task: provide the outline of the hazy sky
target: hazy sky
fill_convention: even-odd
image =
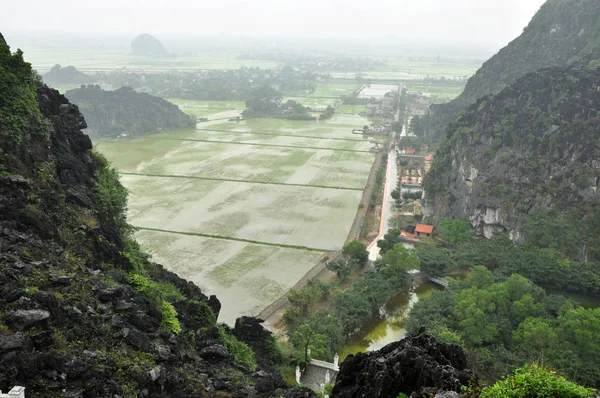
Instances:
[[[183,34],[196,35],[211,34],[300,37],[304,36],[353,37],[375,37],[390,35],[424,39],[438,39],[444,41],[465,41],[503,46],[518,35],[545,0],[300,0],[61,0],[0,0],[0,30],[7,34],[20,34],[28,32],[77,33],[128,35],[147,32],[153,34]]]

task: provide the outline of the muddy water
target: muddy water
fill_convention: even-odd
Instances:
[[[347,355],[362,352],[378,350],[390,343],[401,340],[406,334],[406,330],[405,326],[408,319],[408,315],[413,305],[420,299],[430,296],[432,292],[438,288],[434,285],[430,283],[426,283],[419,286],[409,293],[399,295],[389,300],[381,310],[379,314],[373,316],[364,326],[360,333],[359,333],[345,343],[340,352],[340,360],[343,361]]]

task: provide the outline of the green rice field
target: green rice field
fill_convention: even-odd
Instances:
[[[293,121],[277,119],[255,119],[239,122],[215,121],[197,124],[201,129],[167,131],[137,139],[96,142],[95,146],[122,173],[121,180],[130,192],[128,221],[139,229],[137,236],[142,246],[152,254],[154,259],[185,278],[194,281],[208,294],[218,294],[223,304],[220,320],[231,323],[239,316],[255,314],[287,291],[329,251],[341,249],[352,224],[380,141],[352,134],[351,130],[366,124],[366,119],[356,115],[336,115],[328,121]],[[199,106],[215,110],[226,107],[234,108],[239,104],[209,104],[190,101],[172,100],[184,109]]]

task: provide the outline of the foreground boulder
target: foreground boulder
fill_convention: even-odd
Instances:
[[[427,397],[448,391],[459,392],[462,385],[467,385],[475,377],[467,368],[467,359],[465,354],[459,346],[440,343],[422,330],[417,333],[398,342],[390,344],[379,351],[348,356],[341,366],[333,392],[335,398],[368,398],[372,397],[387,398],[396,398],[401,392],[413,398]]]

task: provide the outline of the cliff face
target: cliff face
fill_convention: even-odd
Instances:
[[[144,93],[138,93],[126,86],[114,91],[105,91],[97,85],[89,85],[69,91],[65,94],[69,100],[78,105],[88,125],[87,133],[94,139],[111,137],[144,135],[156,132],[165,128],[193,128],[195,124],[195,118],[184,113],[176,105],[157,97]]]
[[[586,66],[591,62],[600,59],[600,3],[594,0],[548,0],[541,8],[520,36],[510,43],[484,64],[468,82],[463,93],[456,99],[446,104],[432,105],[429,115],[422,119],[423,126],[428,133],[428,137],[434,141],[442,137],[448,124],[461,112],[480,98],[486,95],[498,93],[504,88],[526,74],[544,68],[554,66]]]
[[[365,397],[396,398],[401,392],[412,398],[439,397],[454,397],[459,395],[451,393],[461,392],[461,386],[468,386],[470,382],[477,382],[474,376],[468,369],[466,356],[459,346],[440,343],[423,331],[395,343],[391,343],[379,351],[366,353],[360,353],[355,356],[350,356],[342,363],[333,392],[335,398],[358,398]]]
[[[593,217],[599,209],[600,155],[600,70],[549,68],[527,75],[495,96],[482,98],[451,123],[436,155],[432,168],[425,179],[427,205],[437,216],[469,220],[476,232],[488,238],[499,232],[508,232],[515,241],[523,241],[523,220],[537,209],[567,211],[582,222]]]
[[[44,86],[19,53],[12,54],[0,34],[0,390],[7,391],[14,385],[23,385],[31,397],[280,397],[313,397],[312,392],[288,388],[279,375],[258,369],[229,330],[215,323],[221,306],[215,296],[207,297],[194,285],[148,261],[135,242],[125,221],[126,192],[104,159],[93,152],[90,138],[80,131],[87,126],[77,107],[56,91]]]

